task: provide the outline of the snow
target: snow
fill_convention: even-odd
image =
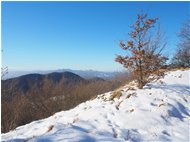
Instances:
[[[139,141],[168,141],[183,142],[190,141],[190,81],[190,70],[185,70],[183,71],[180,70],[176,71],[171,71],[166,73],[165,77],[147,84],[143,89],[137,89],[133,82],[121,88],[120,87],[121,95],[118,99],[116,96],[113,100],[110,99],[114,92],[110,92],[97,96],[95,100],[90,100],[77,106],[76,108],[66,111],[59,112],[48,118],[32,122],[32,123],[19,127],[12,131],[1,135],[2,141],[21,142],[25,141],[30,142],[51,142],[55,141],[74,142],[94,142],[98,141],[119,142],[130,141],[134,142]]]

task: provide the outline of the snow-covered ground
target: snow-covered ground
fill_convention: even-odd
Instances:
[[[33,122],[29,124],[19,127],[12,131],[1,135],[2,141],[9,141],[20,142],[24,141],[31,142],[55,142],[60,141],[67,142],[74,141],[86,142],[105,141],[109,142],[138,141],[168,141],[183,142],[190,141],[190,74],[190,70],[183,71],[172,71],[166,73],[165,77],[150,83],[145,86],[144,89],[136,89],[132,84],[124,86],[121,90],[121,94],[118,93],[114,99],[112,91],[98,96],[96,99],[85,102],[73,109],[66,111],[59,112],[48,118]]]

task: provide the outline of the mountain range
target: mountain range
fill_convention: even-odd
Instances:
[[[47,74],[36,74],[38,73],[33,74],[29,74],[17,77],[4,80],[2,80],[2,97],[5,98],[10,98],[11,96],[20,95],[28,95],[26,94],[35,95],[39,94],[44,95],[42,94],[49,95],[56,95],[54,96],[64,95],[65,92],[67,92],[73,87],[80,84],[81,85],[86,85],[92,82],[100,82],[105,80],[101,78],[97,78],[85,79],[83,78],[78,75],[71,72],[65,71],[67,72],[55,72]]]
[[[38,74],[47,74],[55,72],[71,72],[80,76],[84,78],[92,78],[97,77],[105,79],[109,79],[121,74],[126,73],[123,71],[116,71],[110,72],[112,71],[108,72],[104,71],[86,70],[80,70],[64,69],[59,69],[57,70],[44,70],[43,72],[43,70],[25,71],[9,70],[7,74],[3,77],[3,80],[7,79],[12,78],[18,77],[24,75],[37,73]]]

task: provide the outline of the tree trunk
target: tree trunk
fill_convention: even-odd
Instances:
[[[143,81],[143,77],[142,66],[142,62],[143,61],[139,60],[139,79],[138,86],[139,84],[139,89],[142,89],[144,85]]]

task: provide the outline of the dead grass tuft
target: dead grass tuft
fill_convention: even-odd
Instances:
[[[164,103],[161,103],[157,106],[160,107],[164,105]]]
[[[54,127],[54,125],[53,125],[49,126],[47,133],[48,132],[50,132]]]
[[[128,94],[126,97],[126,99],[130,98],[132,94]]]
[[[134,110],[135,109],[131,109],[130,112],[133,112]]]
[[[118,98],[119,99],[120,98],[122,94],[120,89],[119,89],[115,91],[114,91],[112,95],[110,96],[109,100],[114,100],[114,98]]]
[[[119,109],[119,107],[120,103],[115,106],[115,107],[118,111]]]

